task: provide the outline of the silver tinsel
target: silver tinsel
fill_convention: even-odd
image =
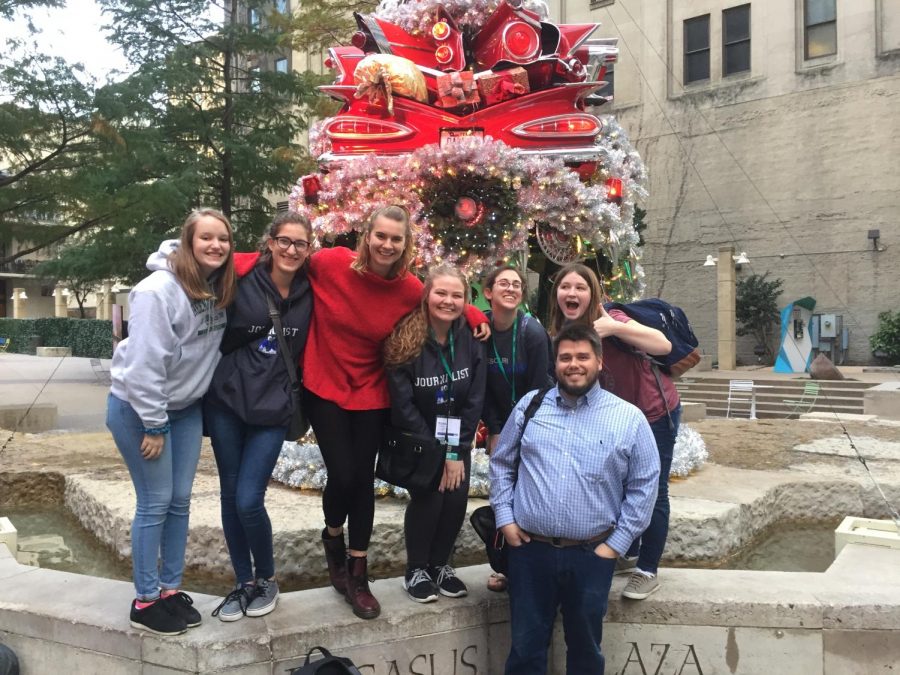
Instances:
[[[273,479],[289,486],[302,489],[324,490],[327,474],[318,446],[310,442],[285,442],[272,475]],[[687,425],[681,425],[676,439],[670,477],[685,477],[704,464],[709,456],[705,444],[699,433]],[[483,448],[477,448],[472,451],[469,497],[488,498],[490,489],[488,470],[489,458]],[[376,495],[405,499],[409,496],[406,490],[376,479],[373,488]]]

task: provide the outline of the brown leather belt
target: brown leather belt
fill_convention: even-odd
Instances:
[[[578,540],[556,537],[547,537],[527,532],[528,536],[535,541],[546,543],[558,548],[562,548],[578,546],[591,546],[595,547],[605,542],[612,533],[615,528],[610,528],[595,538],[588,540]]]

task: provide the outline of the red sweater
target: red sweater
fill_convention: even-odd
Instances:
[[[391,279],[385,279],[369,271],[360,273],[350,267],[356,253],[341,246],[316,252],[311,258],[309,271],[314,301],[313,317],[303,359],[303,383],[307,389],[347,410],[367,410],[390,408],[390,399],[384,372],[382,353],[383,343],[399,320],[420,303],[423,285],[415,275],[410,273]],[[471,326],[488,321],[485,315],[470,305],[466,314]]]

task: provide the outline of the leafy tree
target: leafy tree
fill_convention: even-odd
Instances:
[[[886,311],[878,314],[879,323],[877,329],[870,339],[870,343],[873,353],[877,353],[879,358],[885,359],[892,364],[900,363],[900,312]]]
[[[736,319],[740,326],[736,329],[737,336],[751,335],[755,337],[757,345],[765,348],[765,353],[770,361],[775,357],[772,348],[773,325],[777,324],[779,317],[777,300],[782,291],[783,279],[767,280],[768,273],[762,275],[754,274],[738,281],[736,291]]]
[[[274,19],[277,24],[285,28],[291,35],[291,42],[294,48],[308,52],[319,53],[336,45],[349,44],[350,38],[357,28],[353,13],[357,12],[366,14],[374,12],[379,0],[319,0],[315,2],[303,2],[292,16],[275,15]]]

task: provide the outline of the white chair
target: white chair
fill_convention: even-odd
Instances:
[[[726,417],[730,419],[732,410],[732,405],[738,403],[745,403],[749,404],[749,416],[752,420],[755,406],[755,401],[754,384],[752,380],[729,380],[729,386]]]

